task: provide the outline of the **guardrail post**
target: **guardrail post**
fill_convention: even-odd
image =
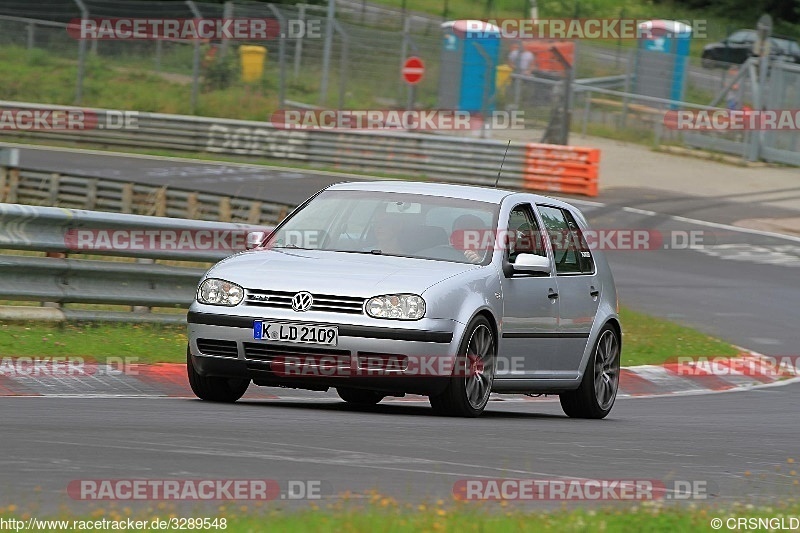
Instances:
[[[29,22],[27,26],[27,47],[29,51],[35,47],[35,27],[33,22]]]
[[[262,202],[258,201],[253,201],[250,206],[247,222],[251,224],[260,224],[261,215],[262,207]]]
[[[49,186],[49,195],[48,199],[49,205],[54,206],[58,206],[58,195],[59,191],[60,175],[57,173],[52,173]]]
[[[67,256],[66,253],[58,252],[47,252],[45,256],[49,258],[60,259],[66,259]],[[40,303],[42,307],[53,308],[61,308],[62,304],[58,302],[44,301]],[[59,283],[66,283],[62,280],[60,280]]]
[[[126,214],[130,214],[134,211],[132,209],[133,197],[133,183],[127,183],[122,185],[120,212]]]
[[[18,168],[19,162],[19,150],[15,148],[7,149],[0,148],[0,201],[6,201],[11,203],[16,202],[19,176],[19,172]]]
[[[277,219],[275,222],[276,224],[279,223],[285,219],[289,212],[287,208],[285,207],[284,207],[279,211]]]
[[[84,204],[85,209],[89,210],[93,210],[96,206],[97,200],[97,191],[98,179],[92,179],[87,182],[87,187],[86,200]]]
[[[161,187],[155,192],[155,196],[154,211],[155,216],[166,216],[166,187]]]
[[[229,197],[221,197],[219,203],[219,207],[218,220],[222,222],[227,222],[231,221],[231,203]]]
[[[11,168],[8,173],[8,186],[6,196],[6,202],[11,203],[15,203],[18,201],[19,181],[19,168]]]
[[[152,308],[145,306],[139,306],[135,305],[131,307],[131,311],[137,313],[150,313],[152,310]],[[137,258],[135,263],[142,264],[153,264],[156,262],[150,258]]]
[[[186,218],[191,219],[199,219],[199,207],[198,196],[199,196],[197,192],[192,192],[187,197],[186,212]]]

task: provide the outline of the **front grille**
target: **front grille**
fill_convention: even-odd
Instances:
[[[313,303],[309,311],[319,311],[352,314],[362,314],[365,299],[360,297],[313,294]],[[253,289],[246,289],[245,305],[251,306],[292,309],[292,299],[297,292]]]
[[[251,362],[271,363],[278,359],[282,360],[283,364],[318,366],[322,364],[326,366],[333,364],[338,368],[345,369],[350,369],[350,351],[346,350],[322,348],[310,346],[293,346],[277,345],[266,343],[247,343],[243,343],[246,361]]]
[[[224,357],[238,358],[238,350],[236,341],[212,339],[197,339],[197,346],[202,354]]]

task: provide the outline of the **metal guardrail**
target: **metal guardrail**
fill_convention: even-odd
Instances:
[[[193,299],[197,284],[205,268],[157,264],[154,260],[165,259],[199,262],[214,262],[244,248],[247,231],[266,228],[242,224],[200,221],[10,204],[0,204],[0,249],[46,252],[48,256],[0,255],[0,299],[19,301],[50,302],[50,306],[71,303],[119,305],[141,307],[187,308]],[[75,309],[62,309],[61,314],[69,318],[158,322],[183,322],[183,315],[145,312],[111,312]],[[67,258],[67,254],[108,255],[137,258],[138,262]],[[113,245],[113,240],[119,233],[125,240],[125,250]],[[196,245],[202,242],[208,243],[208,250]],[[138,235],[139,246],[133,238]],[[188,245],[182,245],[185,236]]]
[[[0,202],[61,207],[190,219],[214,220],[222,222],[240,222],[257,225],[261,224],[274,225],[281,221],[294,206],[286,203],[245,199],[172,188],[110,180],[89,175],[56,173],[20,168],[14,163],[4,162],[0,155]],[[13,153],[13,149],[9,151],[0,150],[0,154]]]
[[[270,123],[155,113],[138,113],[136,124],[121,128],[98,127],[68,131],[0,129],[0,133],[18,138],[31,138],[95,144],[113,147],[151,148],[285,160],[390,174],[413,175],[451,182],[493,186],[506,148],[506,141],[415,133],[402,131],[312,130],[282,129]],[[0,110],[30,110],[76,112],[92,115],[91,123],[101,125],[118,121],[123,111],[0,101]],[[508,150],[499,186],[516,189],[524,188],[526,153],[531,143],[512,142]]]

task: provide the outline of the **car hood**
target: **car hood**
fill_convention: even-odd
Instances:
[[[433,285],[445,279],[478,267],[474,265],[440,261],[378,255],[304,250],[273,250],[264,251],[258,250],[235,255],[217,264],[207,273],[207,277],[225,279],[249,289],[288,291],[307,291],[318,294],[351,295],[365,298],[377,295],[404,292],[420,294]]]

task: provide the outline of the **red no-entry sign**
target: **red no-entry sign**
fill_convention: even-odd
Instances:
[[[423,61],[419,57],[414,56],[407,58],[401,71],[404,81],[411,85],[417,84],[422,80],[425,70]]]

